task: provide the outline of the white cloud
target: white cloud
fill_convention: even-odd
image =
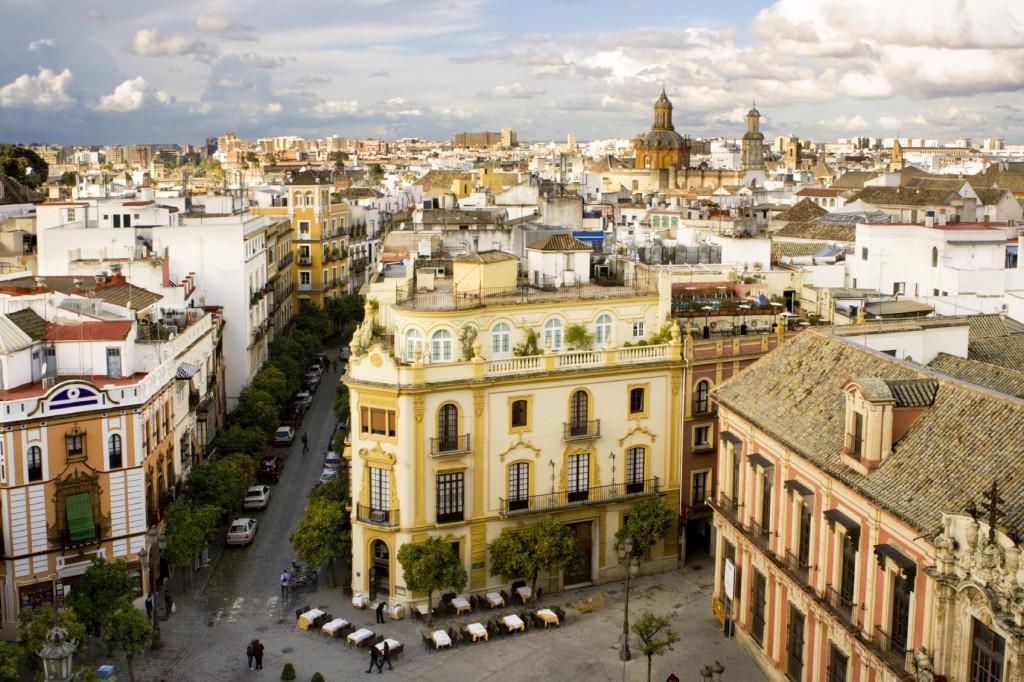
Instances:
[[[266,105],[266,112],[273,114],[282,113],[283,108],[280,102],[271,102]]]
[[[170,104],[174,100],[168,93],[155,89],[142,75],[132,79],[126,80],[116,87],[111,94],[102,96],[94,108],[98,111],[115,112],[131,112],[140,110],[147,102],[154,101],[163,105]]]
[[[281,67],[288,61],[282,57],[269,57],[250,52],[231,56],[238,61],[239,65],[247,67],[266,69],[276,69]]]
[[[58,110],[68,107],[75,100],[65,91],[73,77],[71,71],[66,68],[59,73],[49,69],[40,67],[37,75],[22,74],[12,82],[0,87],[0,107],[30,107],[39,109]]]
[[[132,51],[135,55],[147,57],[170,56],[193,56],[197,59],[204,61],[211,59],[220,52],[215,46],[179,35],[173,35],[164,37],[160,35],[158,29],[141,29],[135,33],[132,45]]]
[[[902,122],[899,117],[888,115],[879,116],[878,125],[882,128],[888,130],[894,130],[899,128]]]
[[[484,99],[532,99],[545,95],[546,91],[525,86],[521,82],[517,82],[510,85],[499,85],[488,91],[482,92],[477,95]]]
[[[318,102],[313,108],[311,112],[314,117],[323,118],[358,114],[360,111],[358,100],[328,100],[326,101]]]
[[[237,40],[255,40],[253,27],[236,22],[229,15],[213,13],[202,13],[197,16],[195,23],[197,29],[202,32],[220,34],[220,37]]]
[[[54,47],[56,43],[53,38],[43,38],[31,41],[28,45],[28,51],[37,51],[45,47]]]
[[[254,84],[252,81],[235,77],[223,77],[216,80],[214,83],[217,87],[228,89],[245,89],[252,88]]]
[[[841,115],[829,121],[820,121],[819,124],[823,127],[851,133],[863,131],[870,125],[862,115],[858,114],[851,116]]]

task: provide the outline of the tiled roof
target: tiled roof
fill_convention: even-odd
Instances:
[[[805,222],[791,222],[773,234],[774,237],[782,238],[807,239],[834,242],[842,242],[855,243],[856,224]]]
[[[93,277],[68,276],[42,276],[42,285],[46,290],[68,294],[75,294],[90,298],[96,298],[112,304],[124,307],[130,302],[133,310],[142,310],[163,299],[162,295],[128,283],[124,279],[97,283]],[[21,289],[32,292],[37,290],[36,277],[22,277],[0,282],[0,289]]]
[[[970,327],[970,335],[969,339],[971,343],[983,339],[998,337],[1021,333],[1020,325],[1015,321],[998,314],[967,315],[966,319]]]
[[[797,196],[810,197],[833,198],[842,195],[842,190],[835,188],[807,187],[797,192]]]
[[[133,323],[127,319],[120,321],[93,321],[76,324],[47,324],[46,339],[52,341],[86,341],[109,340],[122,340],[126,338]]]
[[[543,251],[588,251],[592,249],[587,243],[566,234],[554,234],[531,243],[527,245],[528,249]]]
[[[1012,398],[941,375],[865,348],[854,342],[810,329],[729,379],[713,392],[717,402],[755,424],[758,429],[922,532],[934,530],[941,521],[941,512],[961,510],[996,478],[1007,492],[1008,525],[1017,526],[1024,522],[1024,486],[1019,485],[1024,459],[1024,400]],[[913,379],[933,380],[938,384],[933,404],[922,413],[893,447],[893,453],[875,470],[865,476],[842,463],[846,401],[842,386],[852,377],[872,377],[887,381]]]
[[[798,257],[813,256],[822,248],[821,244],[810,242],[779,242],[773,241],[771,244],[771,255],[776,260],[787,257]]]
[[[1024,370],[1024,335],[1015,335],[1002,337],[992,337],[969,342],[968,355],[970,359],[1016,370]]]
[[[827,211],[819,206],[812,199],[806,198],[798,202],[787,210],[775,215],[772,219],[777,221],[808,222],[827,213]]]
[[[923,378],[907,379],[889,380],[886,382],[898,407],[928,407],[934,403],[938,388],[938,383],[935,379]]]
[[[994,205],[999,203],[1010,191],[1006,189],[974,189],[982,205]]]
[[[869,204],[887,206],[901,205],[918,206],[948,205],[959,196],[953,191],[942,189],[930,189],[899,187],[888,187],[870,186],[864,188],[853,197],[854,200],[859,199]]]
[[[38,341],[44,338],[46,329],[45,322],[34,310],[28,308],[17,311],[8,314],[7,317],[34,341]]]
[[[877,173],[870,171],[848,171],[831,184],[831,188],[835,189],[852,190],[858,190],[863,188],[865,182],[870,179],[876,177]]]
[[[453,261],[457,263],[472,263],[477,264],[494,263],[512,260],[517,260],[516,256],[497,250],[489,250],[458,256]]]
[[[1011,369],[943,353],[939,353],[928,365],[931,369],[992,390],[1019,397],[1024,397],[1024,369],[1020,370]]]

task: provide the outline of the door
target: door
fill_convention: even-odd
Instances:
[[[120,348],[106,348],[107,376],[113,378],[119,378],[122,376],[121,357]]]
[[[570,437],[576,437],[587,435],[588,419],[588,394],[581,390],[576,392],[571,396],[570,409]]]
[[[563,585],[567,587],[592,582],[593,521],[586,521],[571,524],[567,527],[572,531],[582,558],[573,569],[565,571],[563,577]]]
[[[386,544],[380,540],[375,540],[372,545],[372,563],[370,571],[370,600],[376,599],[378,595],[385,597],[389,595],[390,590],[389,567],[389,550]]]
[[[33,383],[39,381],[41,378],[42,367],[41,352],[39,348],[34,348],[31,353],[31,374]]]
[[[578,454],[576,455],[570,455],[568,465],[567,496],[568,502],[573,502],[586,501],[589,497],[589,454]]]

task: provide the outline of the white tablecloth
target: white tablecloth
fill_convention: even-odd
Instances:
[[[480,623],[472,623],[467,626],[467,628],[470,634],[475,638],[482,637],[487,638],[487,631],[485,627]]]
[[[485,597],[490,605],[493,607],[500,606],[504,605],[504,600],[501,595],[497,593],[491,592],[486,594]]]
[[[510,629],[516,630],[517,629],[524,629],[524,623],[517,614],[512,614],[502,618],[503,623]]]
[[[389,645],[389,650],[393,652],[396,649],[401,646],[399,641],[395,640],[391,638],[386,638],[385,641]],[[384,642],[381,642],[375,645],[378,650],[383,653]]]
[[[437,630],[432,633],[432,638],[435,644],[435,647],[450,647],[452,643],[450,638],[445,630]]]
[[[300,615],[310,621],[313,621],[326,613],[318,608],[314,608]]]
[[[332,635],[339,630],[349,625],[348,621],[340,618],[335,618],[335,619],[323,625],[321,629],[326,633]]]
[[[526,586],[516,588],[517,592],[524,601],[528,600],[531,597],[532,593],[531,587]]]
[[[347,639],[351,642],[357,644],[368,638],[373,636],[373,631],[366,628],[361,628],[349,634]]]
[[[464,610],[468,611],[471,610],[471,605],[469,601],[461,597],[457,597],[452,600],[452,604],[460,613]]]
[[[365,608],[368,604],[368,597],[363,594],[357,594],[352,597],[352,605],[357,608]]]

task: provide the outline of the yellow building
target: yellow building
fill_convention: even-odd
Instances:
[[[326,300],[344,295],[347,290],[347,258],[349,241],[350,211],[346,203],[333,201],[333,171],[306,170],[295,173],[288,179],[287,194],[270,206],[255,207],[251,210],[258,215],[288,215],[292,222],[292,240],[294,260],[294,283],[298,303],[307,302],[322,306]]]
[[[432,279],[427,270],[417,275],[414,261],[388,266],[370,285],[366,319],[354,336],[346,383],[350,391],[352,433],[345,454],[351,461],[353,591],[399,603],[424,603],[425,595],[410,593],[396,558],[399,546],[435,535],[451,543],[468,572],[467,592],[482,592],[507,586],[509,578],[491,575],[488,547],[504,530],[528,526],[549,515],[572,528],[585,558],[577,570],[542,577],[540,584],[546,591],[622,578],[614,537],[634,501],[659,495],[674,509],[678,503],[681,347],[676,326],[665,344],[637,345],[660,329],[669,315],[669,289],[644,284],[603,286],[590,282],[585,266],[572,286],[545,289],[517,285],[516,257],[493,251],[460,256],[453,265],[454,278]],[[665,570],[676,563],[677,531],[674,527],[651,553],[644,570]],[[573,254],[531,253],[527,255],[561,268]],[[540,354],[520,354],[532,338]],[[579,326],[590,333],[590,341],[579,341]]]
[[[272,339],[281,333],[294,315],[297,309],[295,302],[295,274],[293,248],[293,231],[290,223],[285,221],[271,223],[267,228],[265,237],[267,266],[267,293],[270,297],[269,302],[269,319]]]

